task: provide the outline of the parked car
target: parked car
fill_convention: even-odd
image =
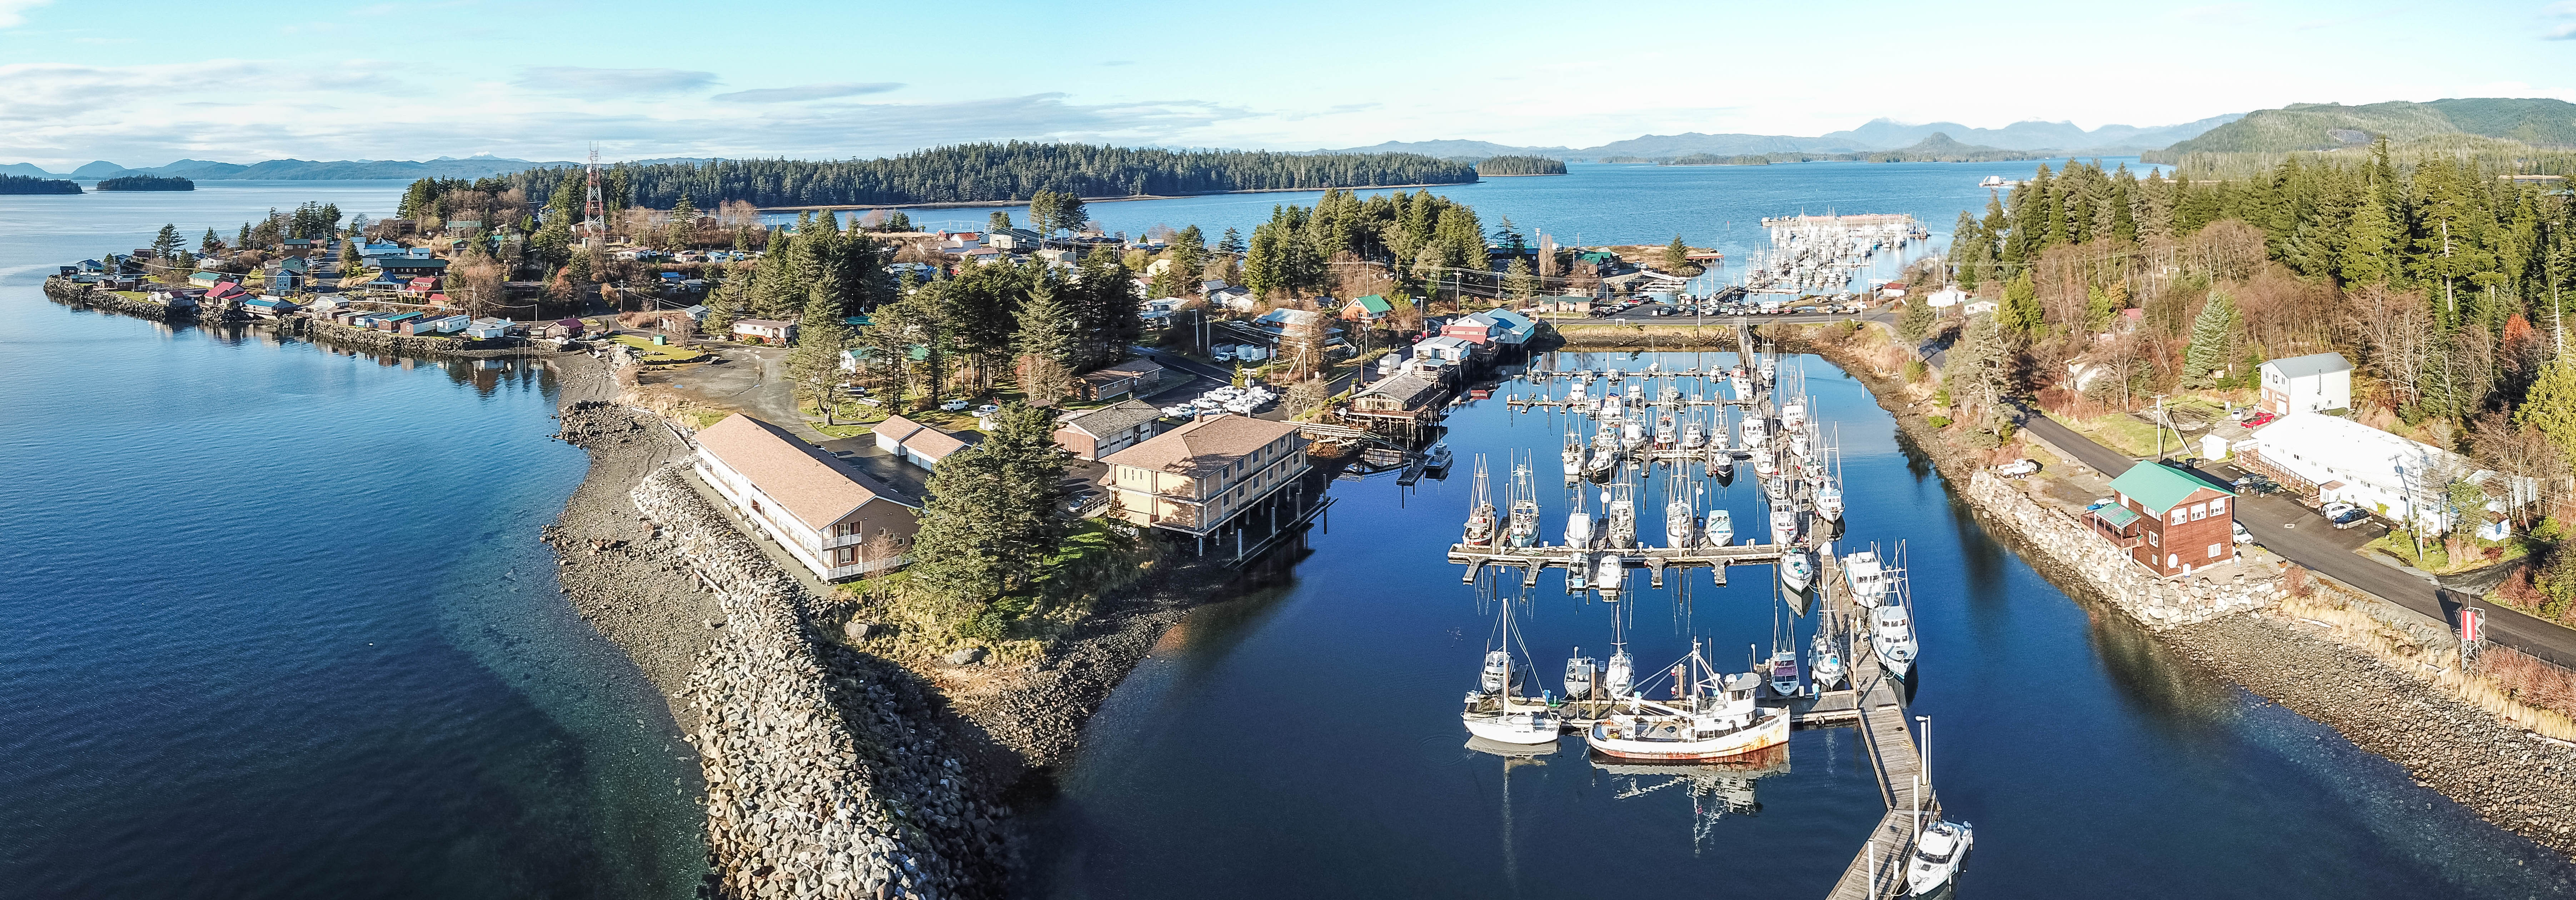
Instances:
[[[973,414],[980,418],[990,416],[999,411],[1000,407],[995,404],[988,403],[973,408]]]
[[[2260,427],[2269,423],[2278,417],[2273,413],[2268,411],[2261,411],[2246,419],[2244,423],[2248,428]]]
[[[2252,539],[2250,532],[2238,521],[2231,524],[2233,542],[2240,545],[2251,543]]]
[[[971,405],[969,401],[960,399],[961,400],[951,400],[943,403],[940,408],[944,411],[953,412],[958,412],[967,410]]]
[[[2336,502],[2326,504],[2319,513],[2337,529],[2347,529],[2366,523],[2370,515],[2368,511],[2349,503]]]
[[[2278,483],[2267,477],[2260,474],[2247,474],[2236,479],[2232,485],[2241,492],[2262,495],[2266,495],[2279,492],[2282,488]]]
[[[1996,473],[2008,477],[2018,478],[2037,473],[2040,469],[2040,465],[2034,460],[2027,458],[2021,458],[1995,467]]]

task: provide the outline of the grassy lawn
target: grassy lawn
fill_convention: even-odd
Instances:
[[[2069,420],[2054,416],[2057,420],[2085,436],[2130,456],[2141,457],[2152,455],[2156,451],[2158,429],[2126,414],[2111,413],[2085,420]],[[2164,437],[2165,448],[2169,453],[2179,449],[2174,435],[2168,430]]]
[[[646,337],[636,335],[621,334],[611,337],[613,341],[635,348],[643,362],[650,364],[673,364],[695,362],[705,359],[708,354],[694,348],[678,344],[656,346]]]
[[[2454,563],[2440,538],[2431,536],[2425,538],[2423,555],[2417,556],[2413,537],[2405,530],[2393,530],[2363,547],[2365,552],[2383,552],[2421,570],[2439,575],[2471,570],[2518,559],[2528,552],[2523,541],[2509,539],[2501,544],[2472,538],[2469,543],[2477,552],[2463,554],[2461,559]],[[2489,557],[2487,551],[2496,551],[2497,555]]]
[[[882,421],[889,415],[885,407],[859,403],[853,398],[844,397],[835,405],[835,419],[838,424],[829,425],[823,424],[819,406],[809,399],[800,402],[800,411],[807,416],[810,424],[819,431],[833,438],[848,438],[872,433],[872,425]]]

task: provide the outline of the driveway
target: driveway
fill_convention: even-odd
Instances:
[[[805,422],[795,403],[793,382],[785,375],[786,348],[759,347],[717,343],[700,343],[693,346],[713,353],[715,360],[644,374],[644,382],[668,386],[673,392],[709,406],[735,411],[784,427],[809,441],[818,442],[828,439]]]

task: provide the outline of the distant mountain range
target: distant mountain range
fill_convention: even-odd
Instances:
[[[2169,147],[2163,155],[2172,156],[2195,152],[2283,152],[2338,149],[2366,144],[2385,136],[2394,144],[2458,138],[2489,138],[2545,147],[2576,147],[2576,104],[2545,98],[2463,98],[2418,102],[2397,101],[2355,106],[2332,104],[2293,104],[2281,109],[2260,110]]]
[[[2088,130],[2067,122],[2022,121],[1999,129],[1974,128],[1956,123],[1903,124],[1882,117],[1856,128],[1813,137],[1737,134],[1648,135],[1587,148],[1516,146],[1470,140],[1391,142],[1365,147],[1314,151],[1325,153],[1409,152],[1441,157],[1484,157],[1500,155],[1534,155],[1576,160],[1615,157],[1665,159],[1693,155],[1734,156],[1787,153],[1855,153],[1910,148],[1940,133],[1961,144],[2000,150],[2112,155],[2156,149],[2184,141],[2241,118],[2244,114],[2228,114],[2180,124],[2151,127],[2108,125]]]
[[[0,174],[90,181],[134,175],[187,178],[193,180],[336,180],[355,179],[482,178],[535,168],[580,165],[572,162],[539,162],[480,155],[465,158],[443,157],[427,161],[312,161],[284,159],[245,164],[183,159],[163,166],[131,169],[102,160],[83,165],[67,175],[52,173],[28,163],[0,164]],[[645,163],[697,163],[705,160],[690,157],[635,161]]]

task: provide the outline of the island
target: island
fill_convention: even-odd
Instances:
[[[30,176],[0,175],[0,195],[80,194],[84,192],[77,183],[67,180],[38,178]]]
[[[130,175],[102,180],[96,185],[96,189],[102,191],[194,191],[194,182],[184,177],[167,177],[136,175]]]

